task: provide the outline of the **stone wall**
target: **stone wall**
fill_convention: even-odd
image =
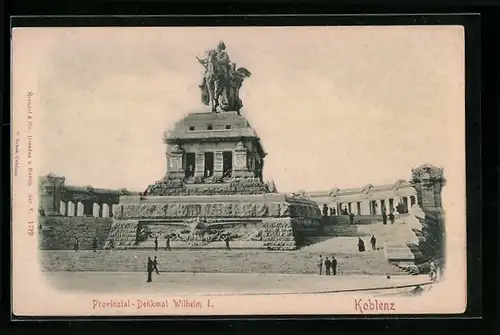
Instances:
[[[104,249],[110,249],[112,243],[115,248],[128,247],[135,246],[137,243],[137,239],[139,224],[137,220],[124,220],[116,221],[114,219],[108,235],[106,241],[104,245]]]
[[[283,201],[273,202],[244,202],[222,203],[220,202],[208,203],[124,203],[117,205],[114,214],[114,218],[118,220],[127,219],[153,219],[176,218],[190,218],[195,217],[212,218],[250,218],[273,217],[277,218],[284,217],[306,217],[320,220],[320,215],[319,208],[314,204],[308,204],[288,202],[283,199]]]
[[[259,244],[263,247],[275,250],[292,250],[301,246],[304,242],[305,237],[318,233],[320,226],[320,211],[315,203],[307,200],[291,198],[278,194],[254,196],[249,195],[197,197],[133,197],[123,198],[120,204],[115,208],[114,217],[115,221],[110,238],[113,238],[116,247],[126,247],[132,245],[139,245],[147,240],[149,245],[156,235],[163,239],[168,235],[173,242],[185,242],[191,247],[224,241],[228,235],[231,241],[245,242],[254,247]],[[132,241],[133,229],[134,225],[139,230],[134,244]],[[129,231],[126,235],[122,230]]]
[[[39,216],[39,248],[47,250],[69,250],[74,248],[75,238],[79,237],[79,249],[92,249],[92,241],[96,235],[98,239],[98,249],[102,249],[111,229],[112,219],[108,218],[78,217],[67,217],[47,216],[45,217]]]

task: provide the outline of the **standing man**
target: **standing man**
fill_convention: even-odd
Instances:
[[[97,250],[97,248],[98,240],[96,236],[94,236],[93,238],[92,249],[93,247],[93,252],[96,252]]]
[[[429,272],[430,279],[431,281],[435,281],[437,276],[436,275],[436,265],[434,261],[432,259],[430,262],[430,274]]]
[[[332,258],[331,263],[332,275],[336,275],[337,273],[337,261],[335,257],[333,255]]]
[[[78,251],[79,249],[79,239],[77,236],[75,239],[74,247],[74,251]]]
[[[330,260],[329,260],[327,256],[324,263],[326,275],[330,275],[330,269],[332,264]]]
[[[153,268],[159,276],[158,264],[157,257],[157,256],[154,256],[153,264]]]
[[[155,251],[159,250],[158,249],[158,235],[156,235],[155,238],[154,243],[155,247]]]
[[[169,250],[169,251],[171,250],[170,243],[170,235],[167,235],[166,238],[166,243],[165,250]]]
[[[376,239],[374,235],[372,235],[371,240],[370,239],[371,245],[373,250],[376,250]]]
[[[150,257],[148,257],[147,268],[148,277],[147,278],[147,282],[152,282],[152,275],[151,277],[154,268],[154,264]]]
[[[317,260],[317,265],[319,269],[319,275],[322,275],[323,260],[322,255],[320,255],[318,261]]]
[[[393,213],[391,211],[389,215],[389,219],[392,225],[393,223],[394,225],[395,219],[395,217]]]
[[[382,220],[384,225],[388,224],[387,223],[387,215],[384,210],[382,213]]]
[[[354,225],[354,217],[355,217],[354,213],[349,213],[349,218],[351,226],[353,223]]]
[[[229,243],[230,239],[229,235],[227,235],[225,239],[226,246],[226,250],[231,250],[230,247]]]

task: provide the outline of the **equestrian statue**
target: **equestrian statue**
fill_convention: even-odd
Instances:
[[[205,59],[197,58],[200,64],[204,66],[205,70],[202,82],[200,86],[201,90],[201,99],[203,104],[211,107],[211,112],[218,112],[218,107],[222,112],[233,111],[239,112],[243,105],[239,95],[240,89],[245,78],[249,78],[252,74],[244,67],[236,68],[236,64],[232,63],[226,51],[226,47],[223,41],[220,41],[216,49],[207,50]]]

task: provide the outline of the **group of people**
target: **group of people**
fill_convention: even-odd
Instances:
[[[319,275],[323,275],[323,266],[325,270],[325,275],[336,275],[337,273],[337,261],[333,255],[331,261],[327,256],[324,261],[322,255],[320,255],[317,262],[318,267],[319,271]]]
[[[94,235],[92,242],[92,248],[93,252],[96,252],[98,247],[98,238],[95,236]],[[80,242],[79,237],[75,237],[75,241],[73,247],[74,251],[78,251],[80,248]],[[113,245],[113,242],[110,243]]]
[[[165,247],[164,250],[171,250],[170,241],[170,237],[168,234],[166,237]],[[158,249],[159,240],[158,242],[158,236],[155,236],[154,245],[155,246],[154,248],[156,252]]]
[[[393,213],[391,211],[388,216],[385,211],[382,214],[382,221],[385,226],[387,223],[387,221],[388,217],[392,225],[393,224],[395,223],[395,217]]]
[[[431,259],[429,263],[429,276],[431,281],[436,281],[438,278],[438,274],[440,278],[442,275],[442,268],[438,261],[436,259],[436,261]]]
[[[147,272],[148,276],[147,278],[147,282],[152,282],[152,274],[155,270],[158,275],[159,275],[158,265],[157,256],[154,256],[154,258],[152,261],[151,257],[148,257],[147,268]]]
[[[364,252],[365,250],[365,244],[362,238],[358,238],[358,249],[360,252]],[[376,246],[377,240],[373,234],[370,240],[370,244],[371,243],[372,250],[377,250],[377,244]]]

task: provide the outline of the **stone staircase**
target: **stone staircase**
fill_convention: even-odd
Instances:
[[[330,258],[333,254],[321,252],[299,250],[293,251],[242,250],[198,250],[173,249],[167,252],[160,248],[156,253],[153,249],[146,250],[129,249],[125,250],[101,250],[97,252],[87,251],[42,251],[40,259],[43,271],[99,271],[146,272],[147,257],[157,256],[160,272],[196,272],[219,273],[269,273],[292,274],[316,274],[318,270],[316,260],[320,254]],[[334,254],[338,262],[338,275],[401,275],[407,273],[385,261],[383,252],[380,250],[372,252],[358,253],[347,252]]]
[[[39,248],[46,250],[71,250],[74,248],[75,238],[79,237],[79,249],[92,249],[93,238],[97,235],[98,241],[98,249],[102,248],[109,234],[113,219],[109,218],[81,217],[47,216],[39,217]]]
[[[406,272],[411,273],[418,273],[418,269],[415,264],[421,261],[422,256],[418,248],[419,239],[412,229],[413,225],[407,224],[408,216],[406,215],[397,218],[394,224],[388,223],[384,225],[381,221],[370,221],[373,223],[357,222],[353,225],[348,223],[340,224],[328,224],[324,225],[324,232],[322,236],[318,236],[310,237],[307,242],[307,246],[303,248],[305,251],[328,252],[333,253],[342,252],[359,253],[358,248],[358,238],[361,238],[365,243],[366,252],[362,253],[364,258],[370,251],[372,253],[370,239],[373,234],[377,240],[376,248],[382,252],[384,262],[389,262]]]

